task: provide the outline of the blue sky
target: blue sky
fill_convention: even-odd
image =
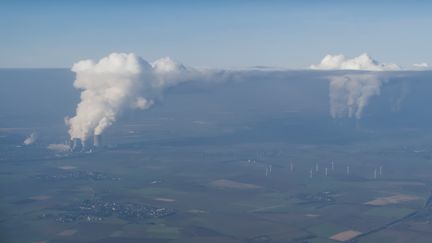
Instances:
[[[406,66],[422,62],[432,63],[432,1],[353,1],[349,0],[319,1],[180,1],[16,1],[0,1],[0,67],[6,68],[33,67],[70,67],[74,62],[86,58],[99,58],[113,52],[133,52],[150,61],[165,56],[169,56],[188,65],[202,67],[243,67],[259,65],[295,68],[305,68],[314,63],[318,63],[325,54],[344,54],[348,56],[356,56],[365,52],[382,62],[391,62]]]

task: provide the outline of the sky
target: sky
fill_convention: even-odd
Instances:
[[[238,0],[202,1],[78,1],[39,1],[1,0],[0,5],[0,68],[52,68],[63,67],[70,68],[76,61],[88,58],[97,59],[113,52],[132,52],[150,61],[166,56],[190,66],[217,68],[235,68],[255,66],[271,66],[298,69],[308,68],[312,64],[316,64],[327,54],[343,54],[349,57],[357,56],[365,52],[381,62],[408,66],[414,63],[432,63],[432,1],[385,1],[353,1],[349,0],[309,1],[242,1]]]

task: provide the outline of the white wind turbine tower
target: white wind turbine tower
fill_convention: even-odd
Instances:
[[[382,176],[382,172],[383,166],[380,166],[379,169],[379,176]]]
[[[325,175],[327,178],[328,174],[328,168],[326,166],[325,171]]]
[[[350,175],[350,169],[349,165],[347,165],[346,170],[346,174],[349,175]]]
[[[374,172],[374,179],[377,179],[377,169],[375,167]]]
[[[310,175],[309,175],[311,179],[313,176],[313,169],[310,169]]]
[[[331,164],[331,169],[333,172],[335,168],[334,165],[334,161],[332,159]]]

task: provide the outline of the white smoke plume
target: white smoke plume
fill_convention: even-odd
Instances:
[[[30,134],[23,142],[24,145],[30,145],[34,143],[37,139],[37,134],[34,132]]]
[[[383,80],[374,72],[367,72],[369,73],[348,74],[334,75],[329,77],[330,81],[329,86],[330,110],[330,115],[334,118],[342,118],[344,117],[360,119],[362,116],[364,109],[368,104],[371,97],[379,95]],[[395,64],[382,64],[375,60],[365,53],[355,58],[349,59],[342,55],[328,55],[324,57],[320,64],[310,66],[311,69],[330,70],[349,70],[372,71],[392,71],[401,69]]]
[[[330,91],[329,95],[330,101],[330,113],[333,118],[354,117],[358,119],[362,118],[363,111],[372,96],[379,95],[382,82],[378,79],[376,75],[370,74],[356,74],[352,75],[335,76],[330,78]]]
[[[71,147],[67,144],[49,144],[47,147],[47,149],[57,152],[67,152],[71,150]]]
[[[119,114],[126,108],[135,109],[146,109],[153,105],[155,97],[165,88],[179,82],[190,73],[183,65],[178,64],[167,58],[160,59],[151,64],[134,54],[118,53],[113,53],[96,62],[92,60],[83,60],[76,63],[72,66],[72,71],[76,73],[76,79],[74,82],[74,87],[81,90],[81,100],[76,109],[76,116],[64,119],[69,127],[70,139],[79,139],[83,142],[93,135],[100,135],[105,129],[113,124],[117,119]]]
[[[408,96],[410,92],[410,87],[407,82],[402,82],[400,88],[400,92],[398,96],[393,100],[391,108],[392,112],[398,112],[402,109],[401,108],[403,102]]]

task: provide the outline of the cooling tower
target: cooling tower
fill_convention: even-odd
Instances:
[[[72,144],[71,149],[73,152],[81,151],[83,149],[83,145],[80,139],[76,138],[72,140]]]
[[[102,143],[101,139],[101,135],[94,135],[93,140],[93,146],[96,147],[100,147],[101,145],[101,141]]]

